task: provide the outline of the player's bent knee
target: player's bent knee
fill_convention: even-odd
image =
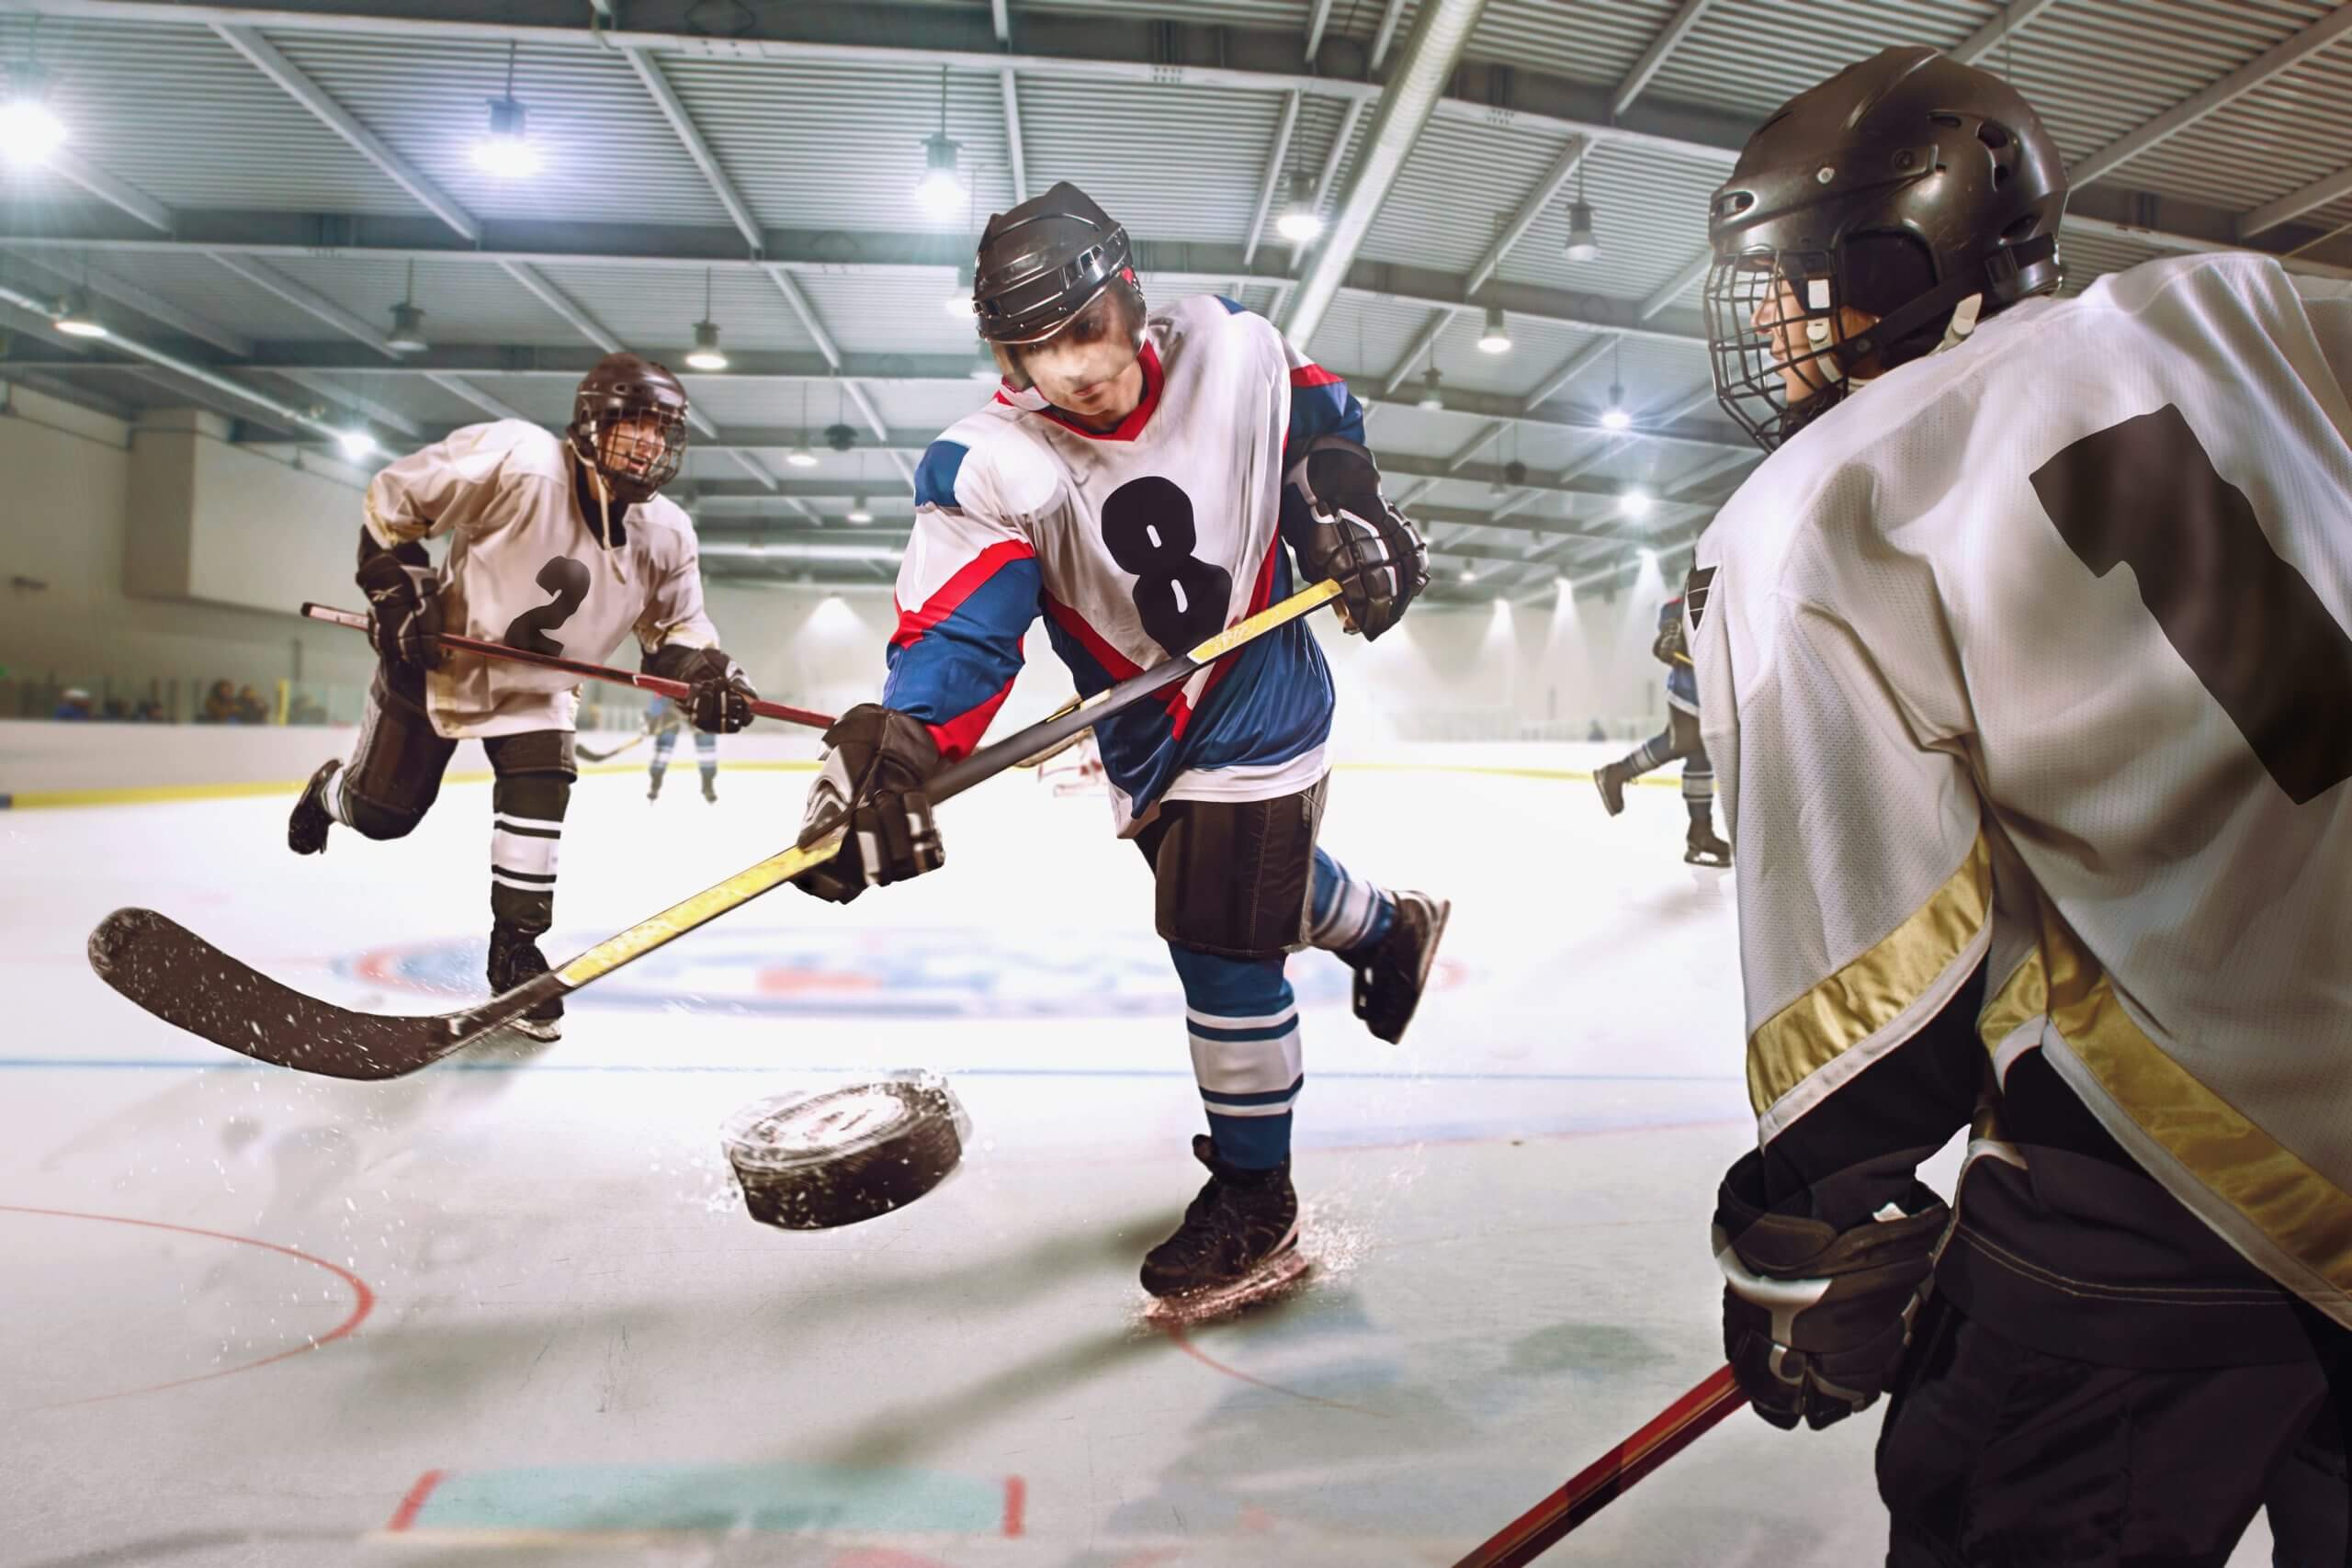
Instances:
[[[421,821],[424,814],[424,807],[394,806],[370,799],[353,791],[346,791],[343,805],[350,826],[364,837],[379,841],[405,838]]]

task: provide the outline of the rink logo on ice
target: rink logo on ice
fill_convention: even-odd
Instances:
[[[1107,937],[1098,931],[1005,931],[973,928],[893,929],[887,931],[813,930],[735,936],[714,932],[655,952],[585,991],[571,1004],[773,1014],[1012,1018],[1168,1015],[1184,1003],[1164,944],[1149,932]],[[484,948],[475,940],[374,950],[340,963],[343,973],[390,988],[445,996],[481,995]],[[1309,951],[1293,959],[1288,973],[1301,1004],[1345,1004],[1351,981],[1349,969],[1329,955]],[[542,942],[550,954],[586,947],[590,941],[559,934]],[[1430,977],[1432,991],[1454,984],[1459,971],[1441,959]]]

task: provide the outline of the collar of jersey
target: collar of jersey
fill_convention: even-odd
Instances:
[[[995,400],[1023,411],[1039,413],[1076,434],[1093,440],[1133,441],[1141,434],[1158,406],[1164,383],[1164,374],[1155,344],[1147,337],[1139,357],[1145,372],[1145,391],[1138,404],[1112,432],[1091,430],[1046,400],[1036,389],[1018,390],[1001,385]]]

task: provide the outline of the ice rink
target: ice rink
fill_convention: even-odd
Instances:
[[[1335,775],[1323,842],[1362,874],[1455,901],[1436,986],[1401,1048],[1373,1041],[1347,1010],[1345,969],[1321,953],[1292,960],[1308,1025],[1296,1171],[1317,1274],[1297,1294],[1238,1320],[1178,1335],[1142,1325],[1136,1267],[1199,1185],[1186,1143],[1203,1121],[1142,862],[1110,834],[1107,804],[1011,776],[942,808],[947,869],[838,910],[786,889],[573,998],[565,1040],[546,1049],[479,1048],[404,1081],[358,1086],[266,1068],[173,1032],[104,988],[84,961],[85,933],[118,905],[153,906],[299,987],[370,1010],[435,1011],[481,990],[489,785],[453,784],[412,840],[376,846],[341,829],[322,861],[284,852],[285,796],[5,814],[5,1137],[0,1137],[0,1564],[273,1568],[359,1563],[807,1564],[814,1568],[1234,1568],[1450,1563],[1721,1364],[1708,1219],[1717,1174],[1747,1141],[1730,876],[1681,864],[1682,807],[1668,775],[1608,820],[1583,778],[1507,769],[1530,758],[1457,747],[1445,761],[1344,767]],[[1878,1411],[1823,1434],[1781,1434],[1741,1412],[1570,1537],[1546,1562],[1847,1567],[1880,1561],[1884,1529],[1869,1471]],[[965,1168],[908,1210],[852,1229],[792,1235],[755,1225],[732,1193],[716,1128],[747,1100],[913,1065],[946,1073],[977,1122]],[[567,827],[554,960],[775,848],[797,824],[806,771],[729,769],[708,807],[682,764],[655,805],[628,765],[582,779]],[[1551,748],[1535,761],[1566,771],[1623,748]]]

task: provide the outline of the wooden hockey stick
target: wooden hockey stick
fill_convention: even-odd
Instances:
[[[1459,1562],[1453,1568],[1518,1568],[1532,1562],[1596,1513],[1746,1403],[1727,1365],[1675,1401],[1668,1408]]]
[[[1018,765],[1024,769],[1040,769],[1046,761],[1080,744],[1087,732],[1081,730],[1067,737],[1050,747],[1023,761]],[[1057,719],[1077,710],[1082,702],[1080,698],[1074,696],[1046,716],[1050,719]]]
[[[832,858],[842,848],[845,829],[836,825],[766,859],[597,944],[563,965],[475,1006],[435,1015],[381,1015],[338,1008],[269,979],[158,912],[141,908],[119,909],[99,924],[86,944],[93,968],[107,984],[156,1017],[248,1057],[324,1076],[368,1081],[411,1074],[522,1016],[541,1002],[577,990]],[[1045,749],[1191,676],[1210,663],[1337,597],[1339,585],[1327,580],[1261,611],[1170,660],[1129,678],[1060,716],[1029,727],[931,775],[925,790],[933,803],[943,802]]]
[[[644,741],[647,737],[643,732],[608,750],[599,751],[582,745],[576,748],[577,756],[582,760],[593,762],[603,762],[626,752]]]
[[[686,682],[582,660],[576,660],[447,632],[434,635],[442,646],[487,658],[560,671],[616,684],[631,686],[673,699],[684,699],[691,689]],[[824,729],[831,728],[834,716],[752,697],[748,705],[754,716]],[[301,606],[304,616],[347,628],[366,631],[370,625],[367,615],[308,602]]]

